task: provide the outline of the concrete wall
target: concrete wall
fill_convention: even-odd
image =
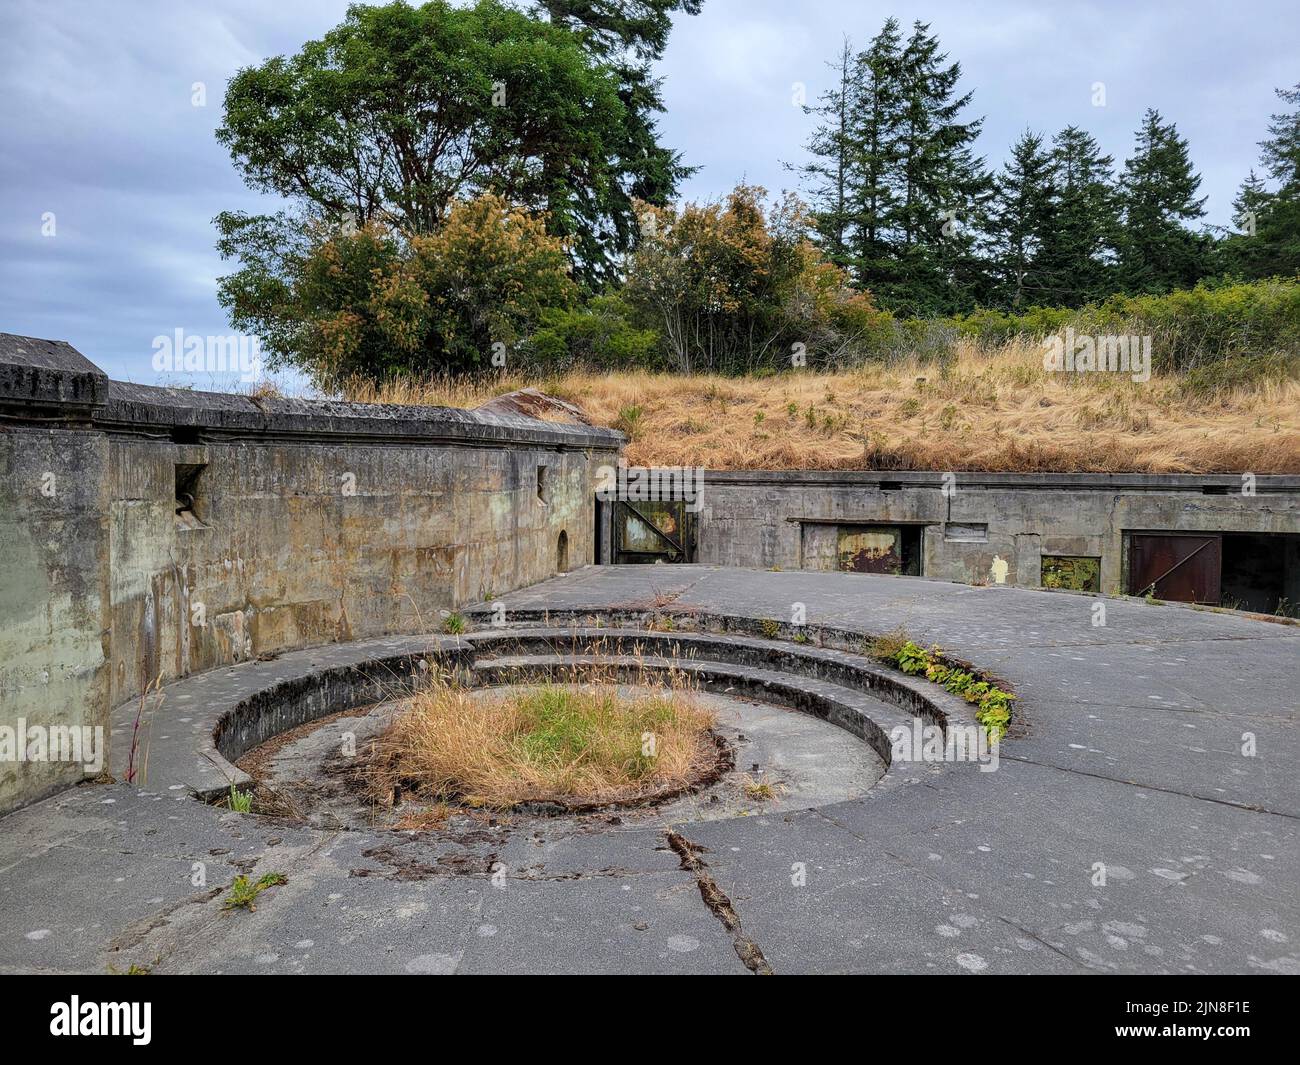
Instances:
[[[995,555],[1008,563],[1006,583],[1038,588],[1042,555],[1088,556],[1101,558],[1101,592],[1122,592],[1125,578],[1124,532],[1141,530],[1300,533],[1300,476],[1261,476],[1255,479],[1255,496],[1242,496],[1240,476],[1044,475],[958,473],[947,483],[944,474],[927,472],[879,473],[801,471],[768,473],[707,472],[705,477],[698,528],[697,562],[764,568],[820,568],[821,561],[804,557],[804,522],[922,523],[922,575],[969,583],[991,582]],[[980,541],[970,526],[987,526]]]
[[[623,437],[611,431],[463,411],[261,399],[112,383],[68,346],[0,335],[0,726],[107,726],[110,707],[138,696],[153,681],[303,646],[386,634],[437,631],[444,611],[536,582],[556,573],[562,533],[570,569],[594,560],[594,468],[611,462]],[[81,765],[0,759],[0,812],[80,780]],[[178,482],[190,498],[177,502]]]

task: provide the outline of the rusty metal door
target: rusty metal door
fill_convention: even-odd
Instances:
[[[857,528],[850,526],[840,526],[838,532],[838,557],[840,570],[854,572],[889,574],[898,574],[902,572],[902,530],[898,527],[883,526],[867,528]]]
[[[1221,561],[1222,553],[1221,536],[1217,534],[1136,534],[1130,534],[1128,594],[1175,601],[1216,604],[1220,601]]]
[[[632,502],[618,499],[613,505],[613,544],[612,561],[617,564],[666,562],[671,563],[691,562],[694,557],[694,515],[681,500]]]

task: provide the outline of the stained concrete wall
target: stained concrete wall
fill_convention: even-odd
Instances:
[[[968,583],[991,582],[995,555],[1008,563],[1006,583],[1038,588],[1043,554],[1100,557],[1102,592],[1121,593],[1125,580],[1124,531],[1195,531],[1300,533],[1300,476],[1258,476],[1254,483],[1255,495],[1243,495],[1241,476],[1143,475],[1033,475],[961,473],[953,475],[927,472],[795,472],[706,472],[702,491],[696,562],[781,569],[820,568],[825,561],[803,557],[803,524],[821,522],[878,524],[911,523],[922,524],[923,575]],[[983,525],[983,540],[977,540],[969,527]]]
[[[570,568],[593,561],[595,469],[612,461],[623,438],[612,431],[455,410],[251,398],[113,383],[68,346],[0,334],[0,725],[107,725],[110,707],[138,696],[151,682],[290,649],[340,640],[440,629],[443,611],[540,581],[557,571],[561,533]],[[80,780],[79,764],[0,760],[0,812]]]

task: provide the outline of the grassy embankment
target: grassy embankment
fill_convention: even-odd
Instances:
[[[831,373],[797,371],[754,377],[685,376],[634,371],[609,373],[573,372],[550,377],[507,377],[461,381],[400,381],[377,388],[364,383],[347,391],[356,400],[470,407],[527,384],[581,405],[596,424],[620,428],[632,436],[626,458],[634,465],[697,465],[715,469],[898,469],[1097,472],[1300,472],[1300,380],[1276,376],[1207,388],[1192,374],[1154,375],[1145,384],[1120,373],[1079,374],[1044,371],[1040,343],[1016,337],[992,349],[972,339],[958,340],[947,360],[907,358]]]

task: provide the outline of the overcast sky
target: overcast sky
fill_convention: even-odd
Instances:
[[[342,20],[346,0],[0,0],[0,331],[67,340],[114,377],[155,384],[151,341],[161,333],[226,334],[230,328],[215,298],[216,278],[229,269],[214,252],[213,216],[223,209],[258,210],[268,204],[247,190],[215,138],[226,80],[240,67],[295,50]],[[972,113],[987,116],[979,150],[995,164],[1023,128],[1051,133],[1072,122],[1091,131],[1119,164],[1127,155],[1144,108],[1156,107],[1188,137],[1212,223],[1228,223],[1234,190],[1256,160],[1270,112],[1278,109],[1272,89],[1300,82],[1300,24],[1294,0],[1188,3],[970,1],[882,4],[860,0],[705,0],[702,16],[679,19],[661,69],[665,82],[664,140],[701,168],[684,191],[689,198],[715,198],[743,179],[778,190],[797,184],[780,164],[799,161],[811,123],[791,102],[795,84],[802,83],[812,101],[832,78],[824,63],[838,52],[842,34],[863,45],[888,16],[929,21],[949,54],[963,64],[965,88],[975,91]],[[195,82],[206,85],[206,107],[191,104]],[[1105,106],[1093,106],[1093,85],[1105,85]]]

